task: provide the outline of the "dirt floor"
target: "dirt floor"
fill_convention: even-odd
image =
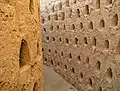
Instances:
[[[45,77],[44,75],[45,79],[45,91],[77,91],[75,88],[68,83],[59,75],[55,72],[54,73],[53,69],[46,66],[44,66],[44,73]]]

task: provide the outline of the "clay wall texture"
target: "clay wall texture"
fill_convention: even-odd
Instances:
[[[42,64],[42,54],[41,40],[40,15],[40,0],[0,0],[0,91],[43,91],[43,83]]]
[[[53,67],[56,72],[57,72],[65,79],[71,84],[76,87],[79,91],[120,91],[120,0],[60,0],[62,1],[56,0],[56,2],[53,2],[47,5],[45,9],[41,14],[42,18],[42,24],[43,28],[42,30],[43,40],[42,38],[43,44],[43,50],[42,48],[43,54],[44,64]]]

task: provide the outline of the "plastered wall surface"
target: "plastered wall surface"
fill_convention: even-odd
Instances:
[[[62,1],[57,0],[53,2],[48,4],[42,12],[41,14],[42,18],[42,30],[43,40],[42,38],[43,44],[43,50],[42,48],[43,54],[44,64],[53,67],[56,72],[57,72],[65,79],[71,84],[76,87],[79,91],[120,91],[120,1],[118,0],[60,0]]]
[[[42,66],[41,41],[40,14],[40,1],[38,0],[0,0],[0,91],[43,91],[43,81]]]

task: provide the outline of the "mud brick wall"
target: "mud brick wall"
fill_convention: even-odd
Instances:
[[[42,66],[42,62],[41,58],[42,58],[41,54],[42,50],[41,43],[41,34],[40,21],[41,23],[40,16],[40,0],[0,0],[0,91],[43,91],[43,81]]]
[[[43,54],[44,64],[53,67],[56,72],[57,72],[65,79],[71,84],[76,87],[79,91],[120,91],[120,0],[60,0],[62,1],[57,0],[54,2],[52,2],[47,5],[45,10],[41,13],[42,19],[42,24],[43,28],[42,30],[43,40],[42,38],[43,44],[43,50],[42,48]]]

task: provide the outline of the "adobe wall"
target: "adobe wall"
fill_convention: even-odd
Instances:
[[[40,19],[40,1],[38,0],[0,0],[0,91],[43,91],[43,82],[42,65],[41,42],[41,38]]]
[[[119,91],[120,89],[120,19],[120,0],[61,0],[63,1],[56,0],[56,2],[49,3],[46,7],[46,9],[42,12],[41,17],[42,15],[42,24],[43,28],[42,32],[43,37],[42,42],[43,40],[43,50],[42,48],[43,54],[44,64],[53,67],[56,72],[57,72],[65,79],[71,84],[76,87],[79,91]]]

